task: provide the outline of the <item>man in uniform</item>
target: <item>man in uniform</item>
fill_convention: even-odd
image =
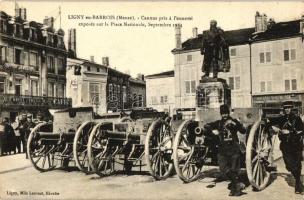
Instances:
[[[241,154],[239,141],[237,133],[238,132],[245,134],[247,130],[243,126],[238,120],[234,119],[230,116],[230,111],[228,106],[224,104],[224,105],[220,106],[220,113],[222,118],[214,122],[206,124],[204,132],[208,134],[213,134],[217,136],[219,140],[218,149],[218,161],[219,167],[221,172],[230,179],[231,183],[229,188],[231,189],[229,196],[238,196],[242,195],[242,189],[244,188],[244,184],[240,182],[239,178],[240,166],[240,154]]]
[[[204,55],[204,59],[202,67],[202,72],[205,72],[204,77],[209,77],[209,74],[212,68],[214,78],[217,78],[219,70],[220,71],[229,71],[230,66],[229,61],[229,55],[228,46],[225,41],[224,36],[224,31],[221,29],[217,27],[217,23],[215,20],[211,20],[210,25],[210,30],[203,33],[203,42],[201,50],[201,54]]]
[[[272,124],[278,125],[279,129],[279,138],[281,142],[280,145],[280,149],[282,152],[284,162],[287,170],[291,172],[295,179],[295,194],[303,194],[304,188],[300,178],[301,176],[301,170],[302,166],[301,165],[303,146],[302,138],[303,134],[303,123],[300,117],[293,113],[294,103],[293,101],[286,101],[282,103],[283,111],[283,115],[277,118],[271,119],[268,121]]]

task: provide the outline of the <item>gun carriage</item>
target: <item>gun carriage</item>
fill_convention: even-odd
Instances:
[[[118,123],[108,122],[100,122],[94,127],[90,135],[88,143],[88,153],[90,165],[95,173],[101,176],[110,175],[115,171],[115,164],[120,164],[126,172],[130,172],[133,167],[140,167],[140,171],[143,165],[146,165],[151,175],[156,179],[163,179],[168,177],[171,173],[173,169],[172,154],[173,131],[170,125],[170,119],[165,114],[151,110],[148,112],[141,112],[143,111],[133,112],[130,116],[135,120],[131,122],[122,122]]]
[[[230,90],[225,80],[218,79],[215,81],[201,81],[197,88],[196,101],[195,118],[184,120],[178,129],[174,139],[173,148],[173,158],[175,171],[180,179],[187,183],[197,180],[210,165],[217,166],[218,137],[213,134],[207,134],[205,130],[209,123],[220,119],[219,108],[221,104],[231,104],[231,99]],[[243,124],[247,131],[245,135],[238,134],[242,154],[241,161],[241,166],[246,167],[247,174],[249,181],[254,188],[258,190],[262,190],[269,184],[271,172],[274,168],[272,167],[273,159],[273,153],[274,143],[276,139],[276,135],[272,130],[268,128],[265,122],[267,117],[271,117],[279,113],[279,109],[243,108],[234,108],[231,114],[232,117],[237,119]],[[229,133],[229,129],[227,127],[231,126],[231,123],[226,123],[223,131]]]
[[[117,113],[105,114],[101,116],[94,114],[92,107],[82,107],[78,108],[70,108],[57,111],[53,115],[54,121],[52,122],[42,122],[36,125],[30,133],[27,145],[27,151],[30,160],[36,169],[43,172],[56,168],[58,166],[67,167],[71,161],[83,172],[88,173],[90,170],[88,163],[87,150],[87,143],[89,134],[94,126],[101,121],[132,121],[130,117],[121,115],[121,113]]]

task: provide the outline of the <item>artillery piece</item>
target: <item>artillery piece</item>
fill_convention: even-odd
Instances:
[[[87,150],[87,143],[89,134],[96,123],[103,121],[118,121],[120,120],[125,121],[127,120],[132,121],[128,116],[121,116],[121,113],[113,113],[100,116],[93,113],[93,109],[90,107],[81,107],[79,108],[71,108],[60,110],[54,113],[54,122],[42,122],[36,125],[30,133],[27,145],[27,151],[30,160],[34,167],[41,172],[48,171],[57,167],[59,161],[61,167],[67,167],[71,161],[82,171],[88,173],[90,170],[88,163]]]
[[[131,122],[121,122],[117,123],[111,122],[101,122],[96,125],[91,132],[88,143],[88,155],[90,165],[94,172],[100,176],[111,175],[115,170],[115,164],[121,164],[126,172],[130,172],[133,167],[140,167],[140,168],[146,164],[151,175],[156,179],[163,179],[168,177],[171,173],[173,169],[172,154],[172,150],[173,132],[170,125],[170,118],[166,118],[166,115],[155,111],[151,112],[133,112],[132,118],[137,119]]]
[[[221,79],[213,80],[202,80],[197,88],[196,100],[195,119],[189,119],[184,121],[179,127],[174,139],[173,148],[173,158],[175,170],[179,178],[183,181],[187,183],[197,180],[202,174],[206,170],[205,166],[217,165],[217,143],[216,138],[203,133],[205,125],[216,120],[220,119],[219,108],[223,103],[231,105],[231,97],[230,90],[225,80]],[[246,168],[247,174],[249,181],[254,188],[258,190],[262,190],[269,184],[271,171],[273,170],[272,164],[273,162],[273,146],[276,136],[272,133],[270,129],[265,128],[265,124],[263,118],[268,117],[268,110],[256,108],[234,108],[231,116],[239,120],[247,129],[247,133],[244,138],[239,135],[240,145],[244,147],[242,153],[241,166]],[[278,108],[273,110],[278,113]]]

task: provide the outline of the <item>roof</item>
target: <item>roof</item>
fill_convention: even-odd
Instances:
[[[224,32],[226,40],[229,46],[234,46],[244,44],[248,44],[249,41],[254,42],[284,38],[288,37],[299,36],[301,35],[300,30],[300,20],[295,20],[293,21],[281,22],[273,24],[270,28],[263,32],[255,33],[255,27],[226,31]],[[183,51],[194,50],[200,49],[202,45],[202,34],[199,34],[197,38],[191,38],[182,43],[182,49],[172,49],[172,53]]]
[[[162,78],[170,77],[174,77],[174,70],[169,70],[171,71],[160,72],[162,73],[153,74],[145,76],[146,79]]]
[[[145,81],[138,79],[137,79],[130,77],[129,79],[130,83],[133,83],[142,85],[146,85]]]
[[[254,41],[257,41],[270,40],[283,38],[295,36],[299,36],[301,35],[300,30],[300,20],[294,20],[296,21],[280,22],[275,24],[269,29],[268,29],[264,32],[257,33],[254,37]]]
[[[130,75],[117,70],[111,67],[108,67],[108,73],[117,74],[127,77],[130,77]]]

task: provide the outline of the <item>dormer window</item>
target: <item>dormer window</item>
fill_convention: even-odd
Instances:
[[[15,26],[15,36],[20,37],[22,37],[22,25],[16,23]]]
[[[57,38],[58,39],[57,43],[57,47],[59,47],[60,48],[64,46],[63,37],[64,36],[58,35]]]
[[[47,33],[47,37],[46,44],[48,44],[52,45],[54,42],[53,34],[51,33]]]
[[[35,41],[37,40],[37,35],[36,28],[32,27],[30,28],[30,32],[29,36],[30,40]]]

